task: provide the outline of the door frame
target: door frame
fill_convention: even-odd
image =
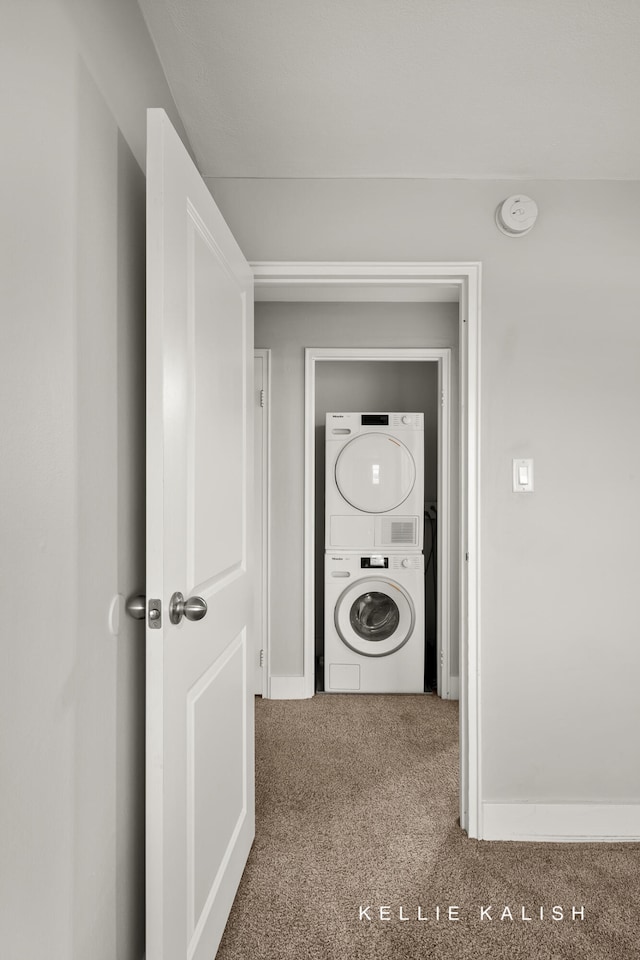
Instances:
[[[271,698],[270,645],[270,574],[271,570],[270,537],[271,522],[270,507],[271,463],[271,418],[270,414],[271,398],[271,349],[254,348],[254,357],[263,360],[263,383],[264,401],[261,405],[264,411],[262,418],[262,465],[261,476],[254,479],[261,484],[261,546],[258,559],[262,589],[262,601],[260,613],[262,630],[262,648],[263,652],[262,675],[262,698]]]
[[[315,584],[317,576],[315,550],[315,514],[316,508],[315,459],[316,365],[323,362],[348,362],[360,361],[383,362],[436,363],[438,376],[438,458],[437,481],[438,520],[437,557],[437,677],[438,695],[445,699],[453,699],[450,672],[450,650],[451,640],[450,617],[450,485],[451,481],[450,448],[451,421],[450,400],[451,365],[452,348],[385,348],[307,347],[305,351],[305,536],[304,573],[305,577],[304,622],[305,674],[309,647],[315,653]],[[308,589],[307,572],[311,576],[312,589]]]
[[[398,301],[453,300],[459,303],[460,413],[460,746],[460,822],[470,837],[482,837],[481,808],[481,691],[479,665],[481,645],[480,622],[480,352],[481,298],[481,262],[330,262],[262,261],[250,263],[254,274],[255,299],[308,301],[377,300]],[[305,648],[303,677],[286,678],[288,695],[294,697],[311,697],[314,693],[314,664]],[[311,580],[305,563],[305,591],[308,595]],[[310,479],[305,479],[305,494],[307,498]],[[309,546],[305,539],[305,558],[309,556]]]

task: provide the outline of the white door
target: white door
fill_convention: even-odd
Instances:
[[[253,708],[250,650],[253,610],[250,537],[253,496],[252,458],[253,324],[252,273],[164,110],[148,111],[147,198],[147,603],[147,960],[214,959],[254,835]],[[171,622],[170,601],[177,591],[189,601],[180,622]],[[183,612],[180,602],[174,604],[174,620]]]

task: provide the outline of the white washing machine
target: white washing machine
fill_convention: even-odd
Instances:
[[[325,554],[325,637],[324,660],[325,692],[376,693],[420,693],[424,691],[425,633],[424,590],[424,557],[420,554],[394,554],[348,553]]]
[[[424,454],[424,419],[422,413],[326,413],[325,550],[421,550],[423,542]]]

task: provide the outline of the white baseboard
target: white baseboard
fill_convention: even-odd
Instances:
[[[305,676],[272,676],[270,679],[270,699],[307,699],[309,695],[306,689],[305,680]]]
[[[487,840],[543,841],[552,842],[597,842],[640,841],[640,804],[606,803],[489,803],[482,804],[482,819],[481,838]]]
[[[313,695],[307,691],[304,676],[272,676],[270,679],[270,699],[306,699]],[[459,700],[459,677],[453,675],[450,679],[449,695],[445,699]]]

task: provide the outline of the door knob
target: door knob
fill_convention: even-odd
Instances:
[[[200,597],[195,596],[190,598],[185,601],[183,594],[177,590],[171,597],[169,609],[169,615],[171,623],[178,624],[181,622],[183,616],[190,621],[198,621],[204,618],[207,612],[207,605],[205,600]]]
[[[137,595],[127,598],[125,605],[126,613],[134,619],[138,620],[142,620],[145,618],[146,606],[146,595]]]
[[[129,596],[125,603],[125,610],[128,615],[136,620],[144,620],[146,611],[147,602],[145,594]],[[149,599],[148,622],[149,627],[153,629],[159,629],[161,626],[161,601],[158,599]]]

